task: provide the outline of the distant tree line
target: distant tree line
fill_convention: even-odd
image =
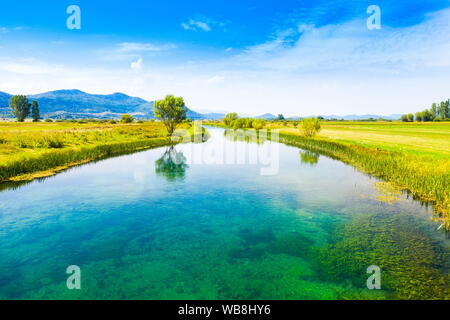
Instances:
[[[231,127],[236,130],[237,129],[253,128],[258,130],[263,128],[266,124],[266,122],[264,119],[244,118],[239,118],[237,114],[238,113],[228,113],[222,120],[224,124]]]
[[[239,118],[237,113],[229,113],[221,120],[225,125],[233,128],[234,130],[239,129],[253,128],[258,130],[263,128],[266,124],[266,121],[264,119],[244,118]],[[312,117],[313,118],[304,118],[301,120],[299,128],[303,133],[307,137],[313,137],[320,131],[321,127],[320,123],[320,119]],[[271,121],[275,122],[282,122],[286,125],[286,120],[282,114],[279,114],[278,117]],[[299,122],[293,120],[292,124],[296,127],[298,126]]]
[[[426,109],[420,112],[418,112],[414,115],[411,113],[402,115],[400,119],[404,122],[411,122],[416,121],[420,122],[437,121],[450,119],[450,109],[449,105],[450,99],[439,103],[433,103],[430,109]]]

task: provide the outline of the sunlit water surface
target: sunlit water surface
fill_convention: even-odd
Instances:
[[[208,143],[178,145],[172,150],[165,147],[109,159],[74,168],[50,178],[0,192],[0,299],[7,299],[320,299],[427,298],[448,298],[449,242],[431,219],[431,211],[403,195],[388,198],[388,202],[379,200],[380,192],[375,187],[375,180],[338,161],[279,144],[270,152],[279,152],[278,173],[270,175],[261,175],[261,169],[268,164],[226,164],[215,163],[210,159],[201,163],[187,163],[191,157],[216,144],[228,155],[232,150],[269,147],[269,142],[258,145],[224,139],[223,129],[208,128],[212,136]],[[66,269],[70,264],[81,267],[81,290],[68,290]],[[381,290],[368,290],[367,285],[367,269],[371,264],[381,267]],[[170,160],[179,159],[174,165]]]

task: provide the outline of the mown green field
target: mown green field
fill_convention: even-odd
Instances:
[[[38,177],[47,176],[71,166],[79,164],[109,156],[121,154],[138,150],[166,145],[171,142],[166,130],[162,123],[152,122],[136,124],[82,123],[84,124],[70,122],[52,123],[41,122],[37,123],[27,122],[22,123],[12,122],[0,122],[0,181],[17,180],[28,180]]]
[[[391,151],[397,151],[419,156],[429,156],[435,159],[450,159],[450,122],[413,122],[409,123],[399,122],[361,122],[349,121],[341,122],[322,122],[321,129],[318,136],[330,139],[353,143],[363,146],[374,148],[378,148]],[[300,135],[301,133],[297,128],[277,126],[283,132]]]

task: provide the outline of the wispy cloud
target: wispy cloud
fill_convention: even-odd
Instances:
[[[226,23],[214,20],[210,18],[204,17],[199,17],[195,19],[191,18],[187,20],[189,21],[181,23],[182,28],[186,30],[197,31],[203,31],[208,32],[210,31],[215,27],[225,28]]]
[[[1,27],[0,28],[0,34],[3,34],[8,33],[12,31],[19,31],[24,29],[25,28],[21,26],[11,27],[12,28],[3,26]]]
[[[93,51],[100,56],[100,60],[107,61],[129,61],[133,59],[137,59],[145,55],[155,55],[165,51],[175,49],[177,46],[171,43],[160,44],[137,42],[123,42],[115,45],[115,48],[110,48],[97,50]]]
[[[186,30],[190,30],[195,31],[200,30],[207,31],[211,31],[211,28],[206,22],[193,20],[194,19],[188,19],[190,20],[186,23],[182,23],[181,26]]]
[[[58,74],[66,70],[62,65],[52,64],[32,58],[25,58],[21,59],[13,59],[15,60],[7,59],[0,59],[0,71],[14,74],[19,75],[41,75]]]
[[[215,83],[224,82],[222,81],[226,78],[225,77],[217,75],[216,75],[212,77],[207,80],[206,79],[206,83],[211,84]]]
[[[390,74],[394,72],[412,72],[429,68],[450,66],[450,61],[443,53],[450,49],[450,10],[443,10],[428,16],[427,20],[420,24],[403,28],[394,28],[385,26],[380,30],[368,30],[365,26],[365,19],[356,19],[343,23],[318,27],[299,23],[293,37],[292,31],[277,34],[273,39],[261,44],[245,48],[235,59],[235,63],[244,64],[259,69],[267,69],[300,73],[314,73],[328,71],[341,71],[347,74],[352,74],[356,72],[370,72]]]
[[[143,65],[143,60],[142,58],[138,58],[137,60],[132,62],[131,65],[131,69],[137,71],[141,70]]]
[[[175,45],[171,44],[156,45],[151,43],[126,42],[122,43],[119,43],[116,52],[140,52],[144,51],[157,52],[172,49],[176,47]]]

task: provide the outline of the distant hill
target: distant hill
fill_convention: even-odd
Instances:
[[[132,97],[122,93],[116,93],[108,95],[91,94],[75,89],[73,90],[59,90],[33,95],[26,95],[31,100],[38,100],[41,116],[55,118],[116,118],[126,113],[131,114],[137,118],[154,118],[154,102],[145,100],[137,97]],[[11,95],[0,91],[0,116],[10,115],[9,102]],[[192,110],[188,109],[187,116],[191,120],[204,119],[214,119],[214,115],[203,115]]]
[[[225,115],[224,113],[219,113],[211,112],[209,113],[203,113],[200,115],[204,118],[201,119],[209,119],[213,120],[218,119],[222,119],[226,116]]]
[[[9,106],[9,100],[11,97],[11,95],[0,91],[0,108],[10,107]]]
[[[90,117],[102,115],[106,117],[115,114],[134,113],[138,107],[148,102],[143,99],[129,96],[121,93],[117,93],[106,95],[91,94],[78,90],[58,90],[40,94],[27,96],[29,99],[38,101],[41,114],[51,116],[61,115],[72,116]]]
[[[333,119],[354,120],[363,120],[372,118],[373,119],[377,119],[382,118],[388,120],[399,120],[401,116],[400,114],[384,115],[367,114],[365,115],[350,115],[338,116],[336,115],[322,116],[326,119]]]
[[[63,118],[117,118],[126,113],[131,114],[137,118],[154,118],[153,107],[154,109],[154,102],[145,100],[138,97],[132,97],[122,93],[116,93],[107,95],[91,94],[78,90],[74,89],[72,90],[59,90],[33,95],[28,95],[29,100],[38,100],[41,115],[42,117]],[[324,118],[329,119],[359,120],[372,118],[376,119],[380,118],[391,120],[396,120],[400,119],[401,114],[395,114],[387,116],[383,116],[371,114],[365,115],[351,115],[339,116],[335,115],[323,116]],[[188,109],[187,116],[190,120],[207,119],[222,119],[226,114],[213,112],[205,113],[201,113]],[[11,116],[9,106],[10,94],[0,91],[0,117],[6,117]],[[272,121],[276,116],[269,113],[254,117]],[[246,115],[240,114],[241,117],[253,117],[250,115]],[[289,117],[294,120],[300,119],[300,117]]]
[[[0,117],[8,117],[8,115],[10,115],[9,101],[11,97],[11,95],[0,91]]]
[[[401,116],[400,114],[384,115],[367,114],[365,115],[346,115],[342,116],[338,115],[314,115],[315,118],[316,117],[323,117],[324,119],[331,120],[360,120],[377,119],[381,118],[387,120],[399,120]],[[303,118],[308,118],[313,117],[312,115],[308,116],[300,117],[296,116],[286,118],[289,120],[300,120]]]
[[[278,117],[274,115],[269,113],[267,113],[256,117],[255,118],[267,120],[272,120]]]

